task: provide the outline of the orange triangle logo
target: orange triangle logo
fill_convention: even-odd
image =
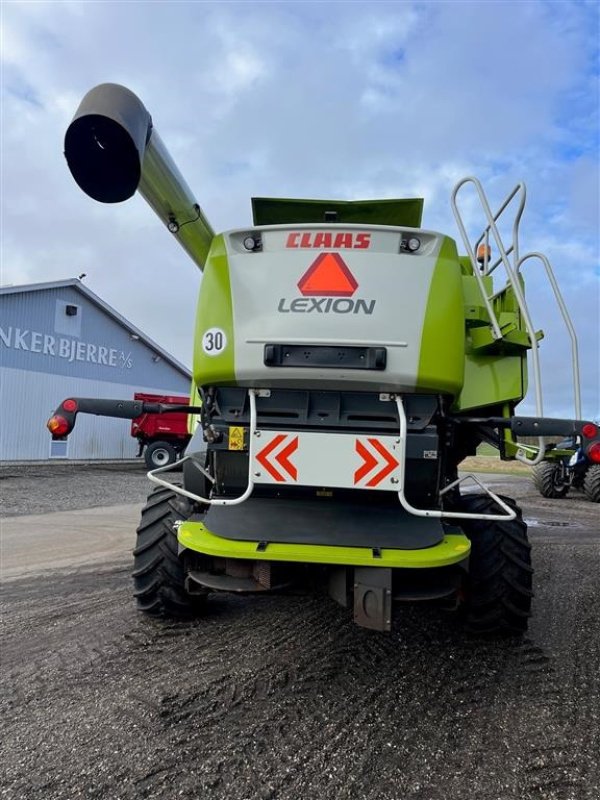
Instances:
[[[301,293],[306,296],[327,296],[348,297],[354,294],[358,287],[358,283],[339,254],[335,253],[321,253],[301,278],[297,285]]]

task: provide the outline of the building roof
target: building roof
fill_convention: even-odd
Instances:
[[[130,333],[135,336],[153,350],[166,362],[170,364],[191,380],[191,371],[129,321],[76,278],[62,280],[20,285],[0,286],[0,295],[23,293],[53,289],[73,288],[95,305]]]

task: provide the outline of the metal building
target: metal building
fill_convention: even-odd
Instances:
[[[70,396],[132,399],[136,391],[175,395],[189,395],[191,375],[185,367],[103,301],[77,279],[0,288],[0,460],[41,460],[54,457],[80,459],[130,458],[137,454],[137,441],[129,435],[129,421],[81,415],[73,434],[65,441],[52,442],[45,424],[60,401]]]

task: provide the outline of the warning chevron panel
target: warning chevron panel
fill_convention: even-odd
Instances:
[[[399,462],[386,448],[377,438],[366,438],[366,444],[357,439],[356,442],[356,451],[364,461],[358,470],[354,473],[354,484],[357,485],[365,478],[370,477],[364,485],[369,488],[375,488],[399,466]]]
[[[392,436],[358,437],[354,434],[305,432],[261,431],[254,438],[255,446],[252,469],[253,481],[258,484],[295,485],[397,491],[401,473],[400,464],[397,457],[398,439]]]
[[[256,454],[256,459],[268,473],[276,482],[288,482],[291,478],[292,482],[297,480],[297,470],[294,464],[290,460],[291,455],[298,449],[298,436],[291,436],[284,434],[277,434],[265,447]]]

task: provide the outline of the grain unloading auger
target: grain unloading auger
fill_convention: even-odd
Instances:
[[[457,465],[483,441],[494,443],[503,458],[525,457],[516,436],[579,435],[587,448],[599,448],[599,429],[586,421],[543,419],[539,369],[535,368],[539,416],[518,418],[513,411],[526,392],[527,350],[537,353],[538,340],[525,301],[517,236],[505,248],[479,182],[470,178],[482,200],[485,216],[482,238],[461,257],[451,237],[421,228],[422,199],[347,201],[253,199],[254,224],[216,236],[154,131],[151,118],[137,97],[123,87],[107,84],[89,92],[65,136],[66,159],[79,186],[98,201],[119,202],[138,190],[203,271],[196,324],[193,375],[196,405],[175,407],[130,401],[71,398],[61,404],[48,424],[55,438],[69,435],[79,412],[127,418],[177,410],[199,413],[201,423],[178,467],[179,486],[167,480],[162,468],[148,474],[158,484],[142,514],[135,553],[134,580],[138,607],[151,614],[189,614],[213,592],[267,592],[293,584],[324,588],[364,626],[389,631],[396,600],[431,600],[461,606],[474,633],[525,631],[533,593],[530,550],[520,510],[511,499],[497,496],[472,476],[459,479]],[[501,265],[507,283],[494,289],[493,273]],[[490,264],[489,239],[495,242],[501,262]],[[467,480],[477,485],[475,493],[462,491]]]

